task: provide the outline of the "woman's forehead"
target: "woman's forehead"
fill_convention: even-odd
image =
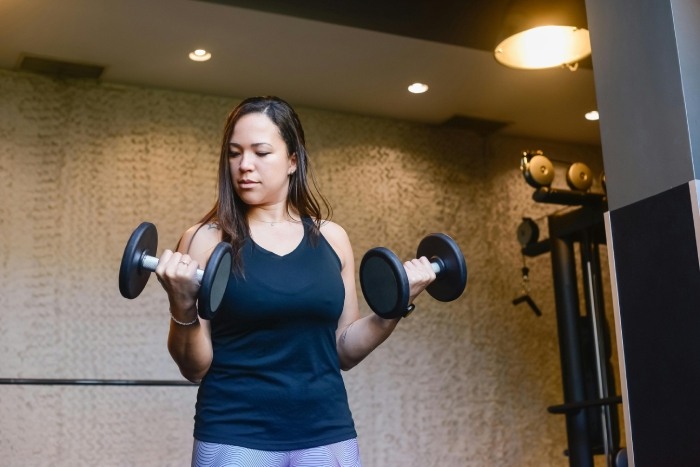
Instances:
[[[243,116],[235,123],[230,142],[233,143],[244,143],[248,144],[263,143],[267,143],[271,144],[283,141],[278,127],[268,116],[262,113],[251,113]]]

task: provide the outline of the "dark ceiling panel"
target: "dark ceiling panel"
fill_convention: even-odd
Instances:
[[[438,2],[431,0],[418,1],[394,0],[355,0],[349,1],[323,0],[197,0],[307,19],[364,29],[487,51],[491,51],[495,46],[499,27],[509,0],[442,0]]]
[[[21,55],[18,67],[19,70],[49,75],[60,78],[75,78],[98,79],[101,77],[105,69],[103,66],[90,64],[78,63],[63,61],[42,57],[27,55]]]

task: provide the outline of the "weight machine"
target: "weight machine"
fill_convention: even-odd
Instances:
[[[615,408],[622,398],[616,395],[615,382],[611,364],[610,330],[605,315],[600,263],[599,246],[606,243],[603,215],[607,208],[606,194],[592,192],[593,174],[584,163],[569,164],[566,171],[567,189],[552,188],[556,166],[540,151],[524,151],[520,166],[525,180],[536,189],[532,197],[535,202],[571,206],[571,210],[547,215],[548,238],[540,240],[538,223],[526,216],[518,227],[517,235],[523,257],[523,283],[529,279],[525,258],[538,256],[547,253],[551,254],[564,399],[564,404],[548,407],[548,413],[565,415],[568,446],[566,453],[571,467],[594,467],[593,455],[605,455],[607,467],[627,467],[626,449],[620,447],[619,417]],[[514,305],[526,302],[538,317],[541,313],[526,287],[523,294],[512,301]],[[585,309],[581,314],[576,263],[580,263]],[[601,185],[605,190],[605,180],[602,174]],[[575,252],[576,244],[579,249],[578,262]]]

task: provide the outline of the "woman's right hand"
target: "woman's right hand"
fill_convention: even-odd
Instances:
[[[187,254],[165,250],[160,257],[155,272],[159,281],[168,295],[170,303],[171,312],[177,317],[187,318],[183,315],[188,314],[188,310],[194,309],[196,305],[197,296],[200,286],[196,274],[198,263]]]

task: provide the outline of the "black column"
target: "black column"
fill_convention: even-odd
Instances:
[[[638,467],[680,466],[700,466],[700,318],[700,264],[698,258],[698,233],[700,222],[696,168],[700,166],[700,2],[696,0],[586,0],[596,87],[609,206],[606,223],[621,374],[627,445],[630,465]]]
[[[575,258],[572,241],[554,236],[550,233],[551,256],[557,315],[557,323],[565,404],[586,401],[585,379],[579,329],[580,321],[579,301]],[[588,423],[585,409],[566,412],[566,424],[570,465],[574,467],[593,467],[594,463],[588,432]]]
[[[700,466],[700,291],[700,276],[690,195],[688,186],[682,186],[610,213],[611,234],[614,245],[617,292],[620,302],[620,331],[623,338],[627,385],[627,406],[630,416],[630,431],[633,438],[635,463],[636,467],[677,466]]]

